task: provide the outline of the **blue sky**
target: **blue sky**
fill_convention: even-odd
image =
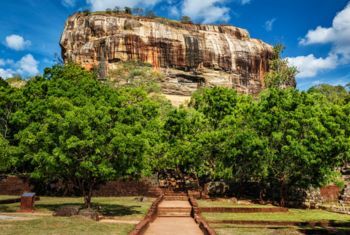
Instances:
[[[291,64],[297,66],[300,72],[297,77],[298,88],[303,90],[320,83],[339,84],[344,85],[350,82],[350,9],[349,0],[15,0],[0,0],[0,13],[0,76],[8,77],[14,74],[20,74],[25,77],[34,75],[42,72],[44,68],[55,63],[55,55],[60,55],[59,40],[67,17],[76,11],[84,9],[99,10],[120,6],[141,7],[154,10],[158,15],[171,18],[178,19],[183,15],[189,15],[196,23],[227,23],[247,29],[252,37],[261,39],[271,44],[282,43],[286,46],[284,57],[288,58]]]

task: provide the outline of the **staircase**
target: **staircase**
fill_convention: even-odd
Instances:
[[[191,215],[192,208],[189,202],[188,196],[185,195],[187,194],[171,193],[171,194],[167,194],[164,196],[164,200],[159,204],[157,213],[159,218],[160,217],[190,217]]]
[[[182,193],[170,192],[166,191],[164,194],[163,201],[158,205],[157,210],[157,218],[152,222],[150,224],[144,234],[147,235],[203,235],[203,233],[198,225],[195,221],[191,216],[192,208],[191,204],[189,203],[189,199],[186,193]]]

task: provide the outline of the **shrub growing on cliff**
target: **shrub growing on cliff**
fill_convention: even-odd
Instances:
[[[181,21],[181,23],[188,24],[192,24],[192,21],[190,17],[188,16],[182,16]]]
[[[115,70],[110,70],[108,75],[108,79],[111,83],[117,87],[138,87],[143,89],[149,92],[156,92],[160,91],[158,83],[165,78],[163,74],[159,72],[154,70],[150,64],[144,63],[137,61],[130,61],[128,62],[119,62]]]
[[[281,54],[284,50],[284,46],[280,44],[279,44],[274,47],[274,58],[270,61],[269,70],[270,70],[265,76],[265,86],[268,88],[279,88],[296,87],[296,84],[295,77],[297,73],[297,69],[294,67],[290,67],[287,59],[283,59],[281,58]]]

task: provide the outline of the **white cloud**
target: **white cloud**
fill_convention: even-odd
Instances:
[[[14,64],[14,61],[10,59],[1,59],[0,57],[0,66],[10,65]]]
[[[10,59],[0,59],[0,77],[7,78],[12,77],[16,74],[19,74],[23,76],[33,76],[39,74],[39,70],[38,68],[39,62],[30,54],[28,54],[24,56],[18,61],[14,61]]]
[[[307,45],[320,43],[320,44],[324,43],[328,43],[332,41],[332,38],[334,38],[334,32],[332,28],[324,28],[320,26],[319,26],[314,30],[310,30],[305,37],[306,38],[301,39],[299,43],[302,45]]]
[[[327,57],[323,58],[317,58],[312,54],[305,56],[301,56],[292,58],[288,58],[290,63],[298,68],[300,72],[296,77],[302,78],[313,77],[325,70],[334,69],[338,66],[342,64],[350,64],[350,2],[348,5],[334,17],[331,27],[327,27],[319,26],[314,29],[308,31],[304,38],[299,41],[299,44],[304,46],[316,44],[331,44],[331,49]]]
[[[28,54],[23,57],[17,63],[18,69],[17,71],[22,74],[26,74],[31,76],[36,75],[39,73],[38,66],[39,62],[30,54]]]
[[[274,23],[275,23],[276,19],[277,18],[272,18],[274,19],[267,20],[265,23],[265,30],[269,32],[272,31]]]
[[[149,7],[153,6],[159,2],[161,0],[86,0],[87,3],[91,6],[91,10],[94,11],[102,11],[108,8],[112,8],[112,9],[117,6],[120,7]]]
[[[332,26],[327,28],[320,26],[313,30],[309,30],[305,37],[298,42],[302,45],[321,44],[325,44],[329,43],[332,44],[332,49],[331,53],[337,54],[341,56],[341,62],[346,63],[350,62],[350,2],[344,9],[337,14],[333,20]]]
[[[74,7],[76,3],[76,0],[61,0],[62,4],[66,7]]]
[[[317,58],[312,54],[311,54],[307,56],[303,56],[293,57],[287,58],[290,65],[297,67],[297,68],[299,72],[297,76],[299,78],[307,78],[316,76],[318,74],[323,71],[336,68],[338,63],[338,59],[336,55],[332,54],[325,58]]]
[[[14,34],[6,37],[5,42],[6,40],[6,46],[12,49],[17,50],[17,51],[22,50],[31,45],[31,41],[27,40],[25,40],[22,36]]]
[[[202,21],[202,23],[211,23],[219,21],[227,22],[230,19],[229,12],[231,10],[223,5],[226,1],[227,0],[184,0],[182,7],[182,14],[185,15],[189,16],[193,19],[197,21]]]
[[[0,68],[0,77],[6,79],[14,76],[15,72],[14,71],[10,69],[6,69]]]

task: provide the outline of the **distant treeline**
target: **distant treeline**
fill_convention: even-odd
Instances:
[[[119,7],[117,6],[113,8],[107,8],[104,12],[104,13],[109,14],[126,14],[130,15],[141,16],[149,18],[155,18],[160,17],[152,10],[145,10],[144,8],[140,8],[136,7],[135,8],[125,7]],[[188,16],[182,16],[180,20],[183,23],[192,24],[192,21],[190,17]],[[77,13],[82,13],[87,15],[91,14],[91,11],[89,9],[86,9]]]

